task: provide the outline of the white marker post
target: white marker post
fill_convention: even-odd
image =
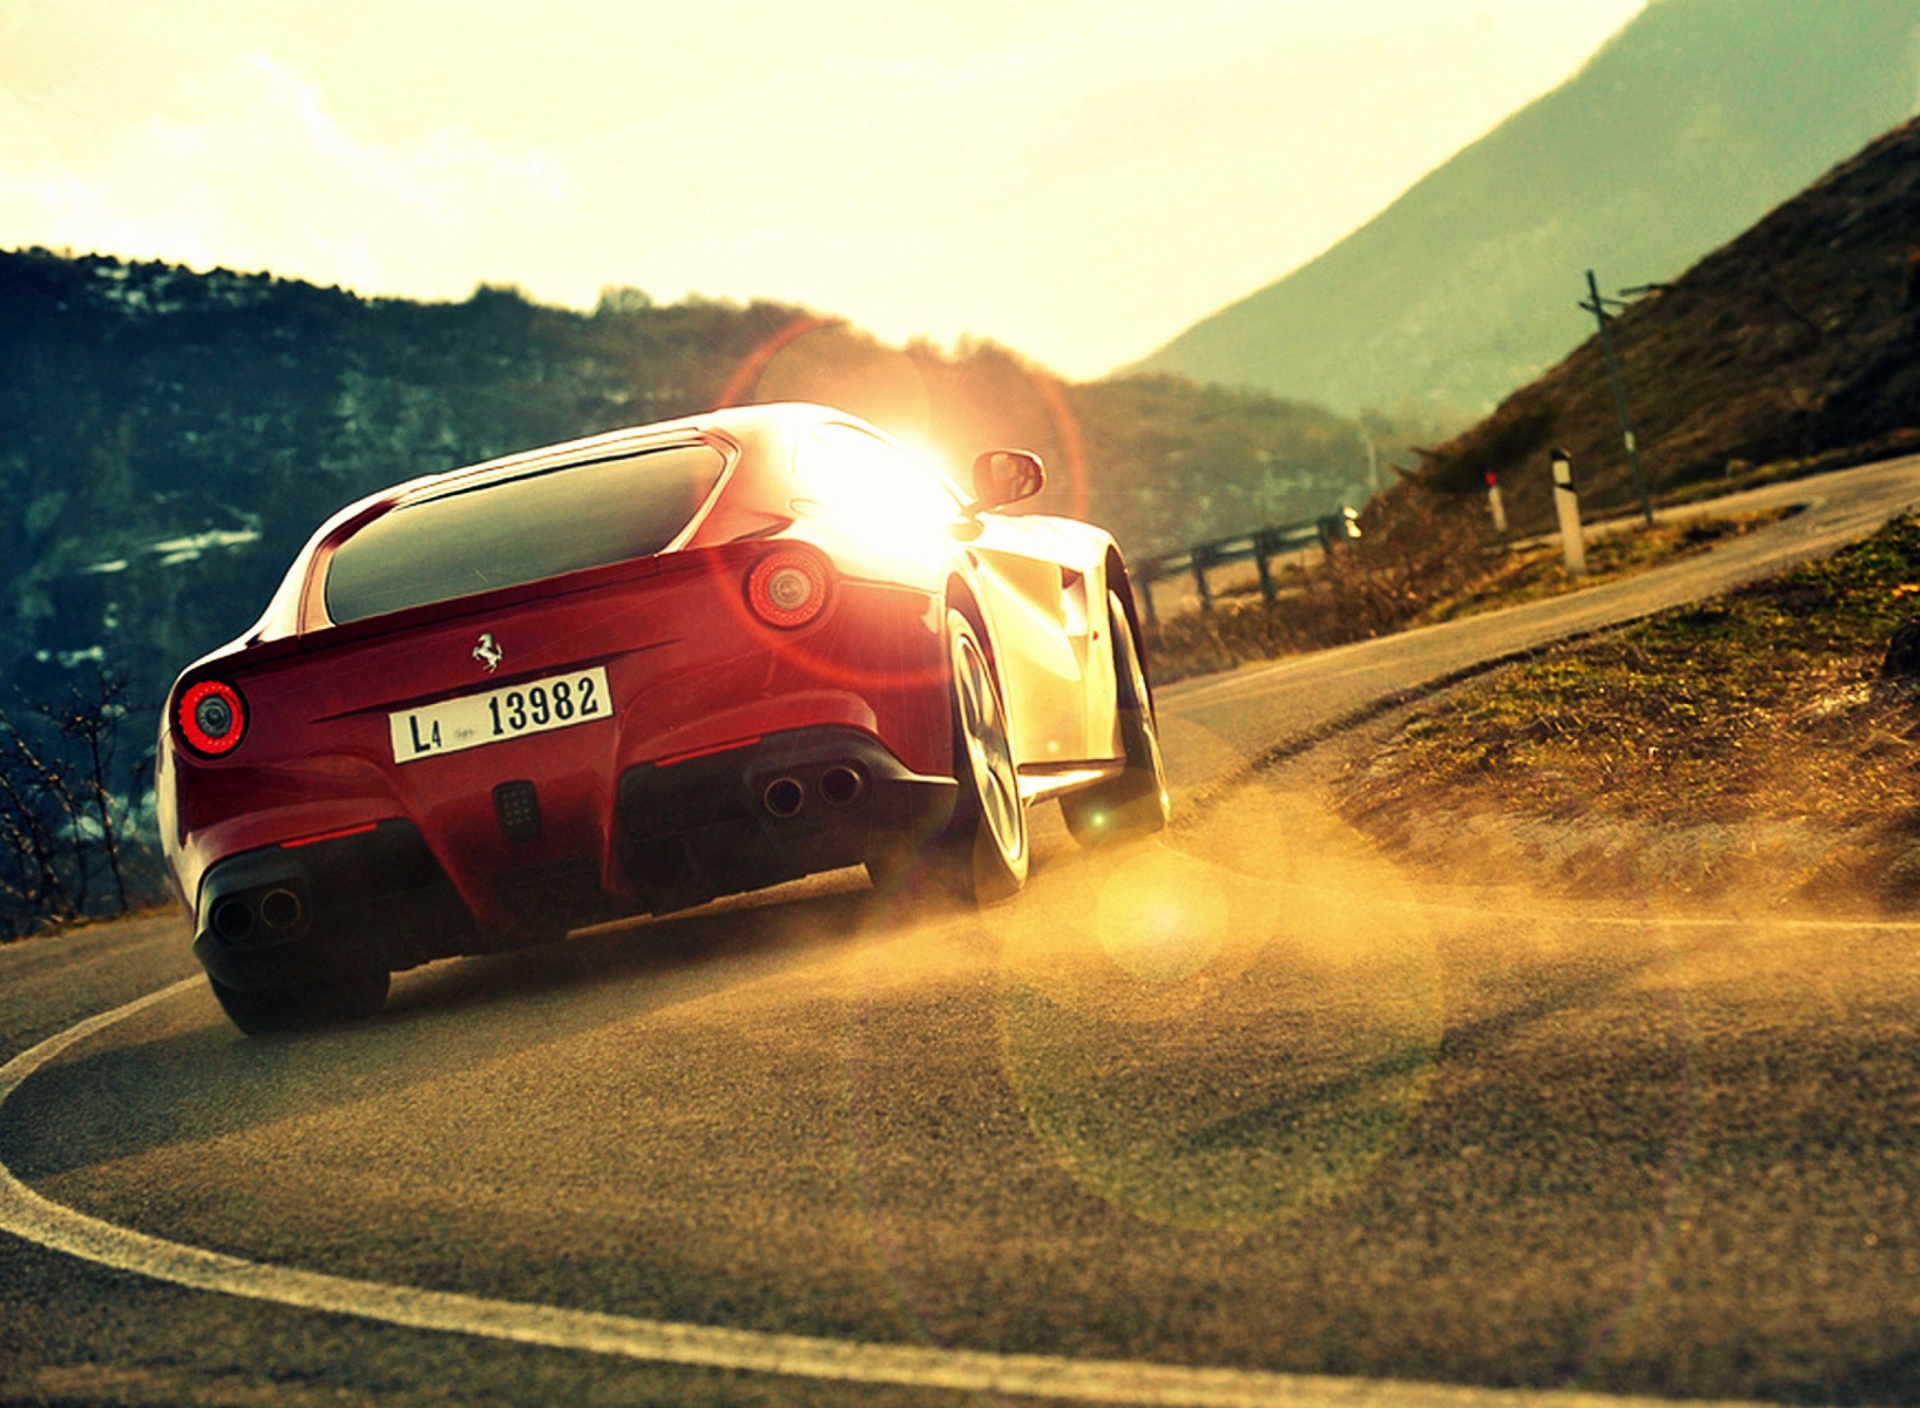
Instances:
[[[1502,492],[1496,471],[1488,470],[1485,475],[1490,512],[1495,532],[1503,537],[1508,533],[1508,522],[1503,500]]]
[[[1556,448],[1549,452],[1555,488],[1554,494],[1559,525],[1562,537],[1567,572],[1574,577],[1584,576],[1587,572],[1577,493],[1574,486],[1571,457],[1565,449]]]

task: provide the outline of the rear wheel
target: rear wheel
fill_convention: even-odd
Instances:
[[[238,1029],[249,1035],[262,1035],[367,1019],[381,1011],[389,991],[390,975],[382,968],[335,976],[300,986],[251,990],[235,989],[210,976],[209,983],[224,1012]]]
[[[1062,797],[1061,807],[1070,832],[1079,843],[1089,846],[1157,833],[1165,827],[1171,810],[1150,690],[1128,616],[1117,594],[1109,592],[1108,605],[1115,666],[1117,715],[1125,770],[1120,775],[1087,790]]]
[[[983,905],[1014,895],[1026,883],[1030,860],[1027,821],[1008,733],[1007,718],[999,686],[972,624],[959,612],[949,611],[947,625],[954,734],[955,774],[959,791],[953,823],[943,843],[943,867],[962,894]]]

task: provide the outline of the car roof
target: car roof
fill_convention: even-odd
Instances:
[[[853,425],[890,438],[855,415],[813,403],[785,402],[718,408],[675,419],[621,429],[528,450],[391,485],[351,503],[327,519],[301,549],[258,623],[240,639],[251,643],[299,635],[316,559],[367,523],[400,505],[434,496],[464,485],[479,486],[494,478],[504,480],[586,459],[697,440],[722,441],[741,451],[740,458],[766,466],[791,462],[780,450],[795,443],[810,427],[828,424]]]
[[[811,403],[775,403],[721,408],[671,420],[625,428],[519,452],[392,486],[361,501],[354,508],[388,507],[441,493],[449,488],[502,479],[606,455],[714,437],[733,442],[742,449],[760,449],[769,441],[788,441],[812,425],[833,422],[860,423],[856,417]]]

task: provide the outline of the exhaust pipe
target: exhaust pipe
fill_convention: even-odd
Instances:
[[[212,929],[223,939],[229,942],[238,942],[243,940],[253,931],[254,917],[252,910],[244,901],[237,899],[227,899],[216,905],[210,917]]]
[[[805,805],[805,792],[801,783],[794,778],[782,776],[769,782],[763,790],[762,803],[768,813],[778,819],[788,819],[798,815]]]
[[[299,923],[303,915],[303,905],[298,895],[290,889],[277,888],[267,892],[260,901],[260,918],[269,928],[285,933]]]
[[[834,764],[826,769],[821,775],[818,786],[822,799],[831,806],[844,807],[858,801],[866,793],[867,783],[865,776],[858,768],[845,764]]]

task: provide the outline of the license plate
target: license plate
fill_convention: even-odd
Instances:
[[[612,717],[606,670],[602,667],[529,681],[432,705],[390,713],[390,731],[396,762],[401,764],[501,742],[523,736],[594,722]]]

